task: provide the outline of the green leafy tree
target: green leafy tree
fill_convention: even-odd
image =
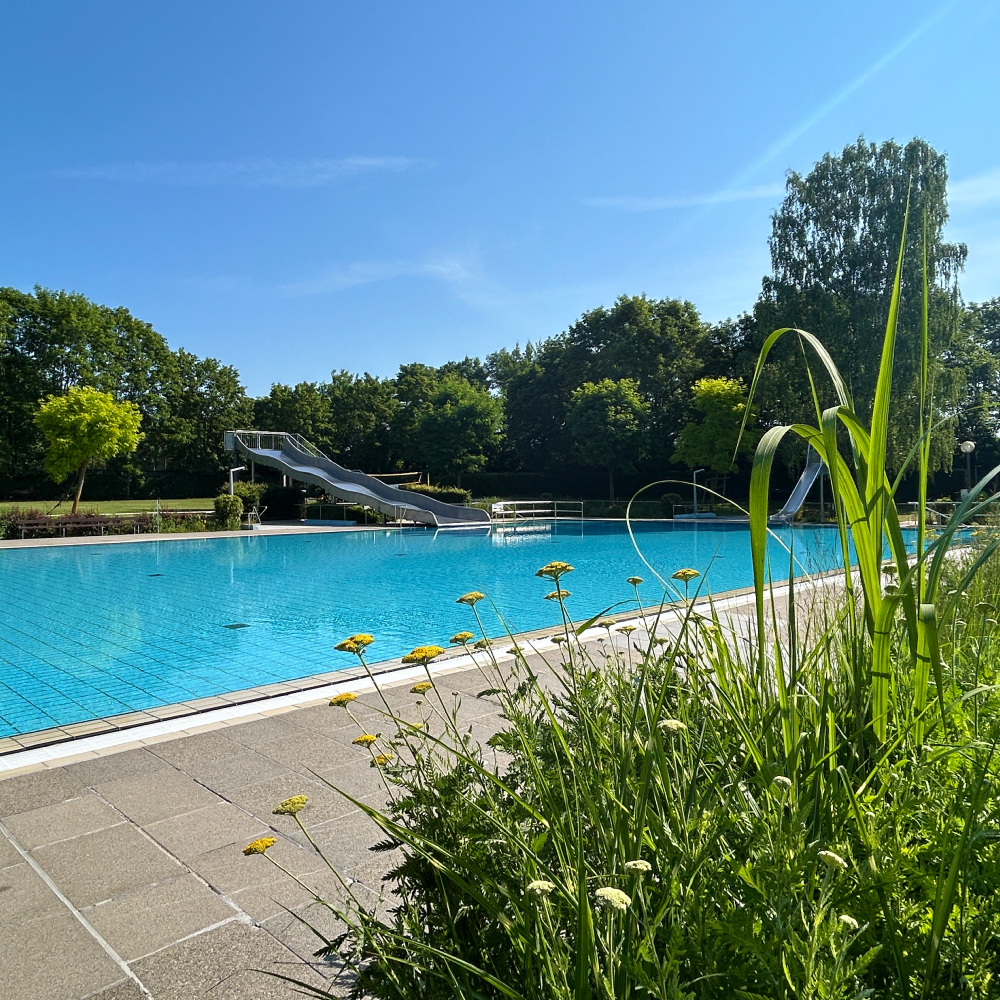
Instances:
[[[73,387],[63,396],[49,396],[38,409],[35,420],[48,442],[45,462],[46,470],[58,483],[75,471],[77,478],[72,514],[77,512],[87,470],[90,465],[136,450],[141,437],[139,429],[142,418],[139,408],[131,401],[117,402],[112,395],[89,387]]]
[[[192,473],[218,473],[228,468],[229,457],[224,450],[224,431],[250,426],[253,419],[252,401],[247,397],[236,369],[211,358],[202,359],[183,349],[171,354],[164,367],[155,400],[155,409],[147,421],[147,434],[141,453],[151,464]]]
[[[704,377],[695,383],[692,390],[694,409],[702,416],[699,421],[689,422],[682,431],[671,461],[684,463],[691,468],[705,467],[723,475],[735,471],[737,459],[752,452],[759,435],[750,428],[740,436],[747,409],[747,392],[742,380],[723,377]]]
[[[335,433],[331,415],[330,400],[325,385],[313,382],[302,382],[293,387],[282,384],[272,385],[269,395],[254,401],[254,418],[256,426],[262,430],[282,431],[301,435],[325,452],[333,456],[336,450],[334,444]]]
[[[456,375],[445,375],[431,394],[421,414],[415,433],[417,451],[433,475],[454,480],[460,487],[462,473],[481,470],[498,446],[503,417],[502,403],[487,391]]]
[[[764,279],[762,293],[754,311],[757,334],[747,345],[747,372],[751,371],[761,343],[775,328],[796,327],[810,331],[826,345],[844,377],[862,421],[870,416],[908,196],[910,213],[893,381],[893,400],[887,458],[890,469],[898,470],[917,436],[924,239],[927,249],[931,377],[939,415],[953,414],[963,398],[965,374],[950,349],[959,320],[957,277],[967,257],[965,245],[945,243],[947,171],[945,157],[917,138],[903,147],[889,141],[877,146],[861,138],[838,155],[826,154],[805,177],[792,171],[788,176],[786,197],[774,217],[770,246],[773,273]],[[785,338],[771,356],[759,396],[766,422],[789,423],[814,418],[802,353],[794,338]],[[934,434],[931,468],[950,468],[955,443],[953,419]]]
[[[596,383],[586,382],[573,392],[567,415],[567,424],[579,457],[585,464],[605,467],[608,472],[609,498],[615,500],[614,471],[633,471],[636,462],[645,456],[648,446],[649,404],[640,392],[638,381],[631,379],[604,379]]]
[[[691,303],[673,299],[656,300],[643,296],[621,296],[610,309],[602,307],[587,312],[562,335],[543,341],[529,353],[493,356],[488,367],[506,382],[507,431],[511,447],[525,468],[545,468],[571,462],[576,450],[567,418],[573,392],[584,383],[626,379],[635,380],[649,405],[650,456],[653,461],[668,462],[674,440],[688,413],[690,384],[703,372],[706,352],[711,348],[710,330]]]
[[[395,382],[390,379],[380,379],[367,373],[363,375],[353,375],[344,370],[332,374],[330,382],[323,389],[328,402],[332,435],[333,454],[343,465],[369,472],[389,471],[394,466],[391,450],[391,437],[393,424],[399,405],[395,395]]]

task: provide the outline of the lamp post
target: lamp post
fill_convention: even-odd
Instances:
[[[698,515],[697,481],[697,475],[701,472],[706,470],[702,468],[693,471],[693,514]]]
[[[245,471],[245,467],[237,467],[229,469],[229,494],[234,495],[234,474],[240,471]]]
[[[976,443],[971,440],[962,441],[959,447],[966,457],[966,495],[971,489],[971,456],[976,447]]]

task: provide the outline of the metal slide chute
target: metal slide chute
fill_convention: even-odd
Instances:
[[[824,463],[817,453],[812,447],[808,447],[806,465],[787,502],[779,512],[772,516],[771,520],[790,522],[800,510],[817,478],[822,472],[824,468]]]
[[[387,484],[361,472],[348,470],[333,461],[299,435],[281,432],[236,430],[225,432],[226,451],[239,451],[255,462],[278,470],[290,478],[318,486],[341,502],[367,506],[397,520],[408,520],[440,527],[490,523],[489,513],[484,510],[450,504]]]

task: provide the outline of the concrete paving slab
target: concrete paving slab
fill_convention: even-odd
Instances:
[[[326,867],[300,877],[302,886],[271,866],[276,878],[270,882],[250,886],[231,895],[232,902],[258,922],[263,922],[276,915],[314,903],[317,896],[332,903],[342,901],[346,893],[336,875]]]
[[[30,850],[49,844],[108,828],[125,822],[122,816],[89,790],[82,795],[63,802],[16,814],[7,820],[8,827],[21,846]]]
[[[11,865],[23,863],[23,858],[10,841],[4,836],[0,834],[0,872],[5,867]]]
[[[307,806],[299,817],[308,825],[326,822],[356,808],[335,791],[319,781],[296,772],[290,771],[265,782],[239,790],[231,794],[231,801],[256,816],[267,817],[270,825],[289,835],[294,835],[299,828],[292,817],[273,815],[273,809],[282,801],[295,795],[305,794],[308,798]]]
[[[155,778],[149,774],[140,774],[97,785],[99,793],[134,822],[143,825],[187,813],[223,801],[216,794],[172,766],[167,766],[155,773]]]
[[[123,979],[122,981],[113,985],[107,989],[93,995],[87,1000],[149,1000],[132,979]]]
[[[41,915],[5,923],[2,928],[3,953],[4,959],[0,964],[0,996],[14,1000],[81,1000],[123,981],[123,972],[72,914],[65,907]]]
[[[183,815],[149,824],[147,828],[150,835],[176,858],[186,861],[221,847],[241,849],[248,843],[269,833],[269,827],[263,822],[224,800]]]
[[[81,908],[151,884],[172,879],[184,873],[178,863],[132,825],[125,823],[120,825],[43,847],[33,852],[33,857],[73,904]]]
[[[210,787],[224,796],[229,792],[276,776],[288,770],[287,765],[270,759],[262,755],[233,743],[229,743],[236,751],[235,755],[203,760],[190,760],[179,766],[186,773],[199,782]]]
[[[85,909],[82,913],[112,947],[128,962],[150,954],[183,938],[225,920],[237,918],[237,911],[196,877],[188,874]]]
[[[155,745],[150,752],[178,768],[188,770],[189,765],[240,755],[244,750],[218,730],[189,736],[185,738],[173,738]]]
[[[10,923],[27,919],[32,919],[61,910],[63,906],[56,896],[32,867],[21,858],[20,863],[7,866],[0,870],[0,925],[5,926]],[[6,946],[0,943],[0,949]]]
[[[287,876],[264,857],[256,856],[247,857],[231,845],[195,857],[189,863],[190,868],[216,891],[231,898],[239,891],[254,886],[262,886]],[[299,876],[308,875],[327,868],[325,864],[312,848],[278,836],[277,843],[267,852],[287,871]]]
[[[220,733],[227,739],[249,749],[259,750],[262,745],[285,736],[292,736],[300,734],[301,729],[279,716],[269,718],[265,718],[227,727]]]
[[[376,842],[385,838],[384,832],[365,813],[355,812],[318,826],[309,831],[328,860],[340,870],[344,871],[361,864],[370,859],[372,855],[369,849]]]
[[[133,969],[156,1000],[290,1000],[301,995],[292,986],[265,974],[271,971],[297,977],[318,986],[323,986],[324,978],[303,965],[296,955],[286,948],[264,929],[233,922],[223,927],[180,943],[134,963]]]
[[[4,819],[22,812],[62,802],[68,799],[77,797],[84,793],[85,786],[73,776],[62,770],[57,770],[52,772],[38,771],[5,779],[0,782],[0,819]]]
[[[152,774],[169,766],[167,762],[142,747],[97,757],[66,766],[67,773],[88,787],[93,787],[135,776]]]
[[[354,747],[348,750],[349,743],[331,738],[323,734],[301,730],[291,735],[281,737],[258,748],[258,752],[269,759],[284,764],[286,769],[306,774],[309,770],[323,771],[352,759]]]
[[[330,957],[319,957],[315,953],[325,946],[324,938],[328,941],[332,941],[344,932],[346,925],[340,921],[325,907],[315,904],[308,904],[292,913],[282,912],[265,921],[263,927],[303,961],[309,963],[325,978],[331,981],[330,993],[332,997],[348,996],[350,987],[350,980],[346,974],[341,974],[342,966],[337,959]]]

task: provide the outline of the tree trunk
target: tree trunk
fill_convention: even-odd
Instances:
[[[457,488],[461,488],[462,484],[462,470],[458,470],[456,477],[456,484]]]
[[[614,471],[612,467],[608,467],[609,498],[613,503],[615,499],[614,478]]]
[[[85,461],[81,466],[79,471],[77,484],[71,514],[75,515],[77,512],[83,488],[88,462]]]

